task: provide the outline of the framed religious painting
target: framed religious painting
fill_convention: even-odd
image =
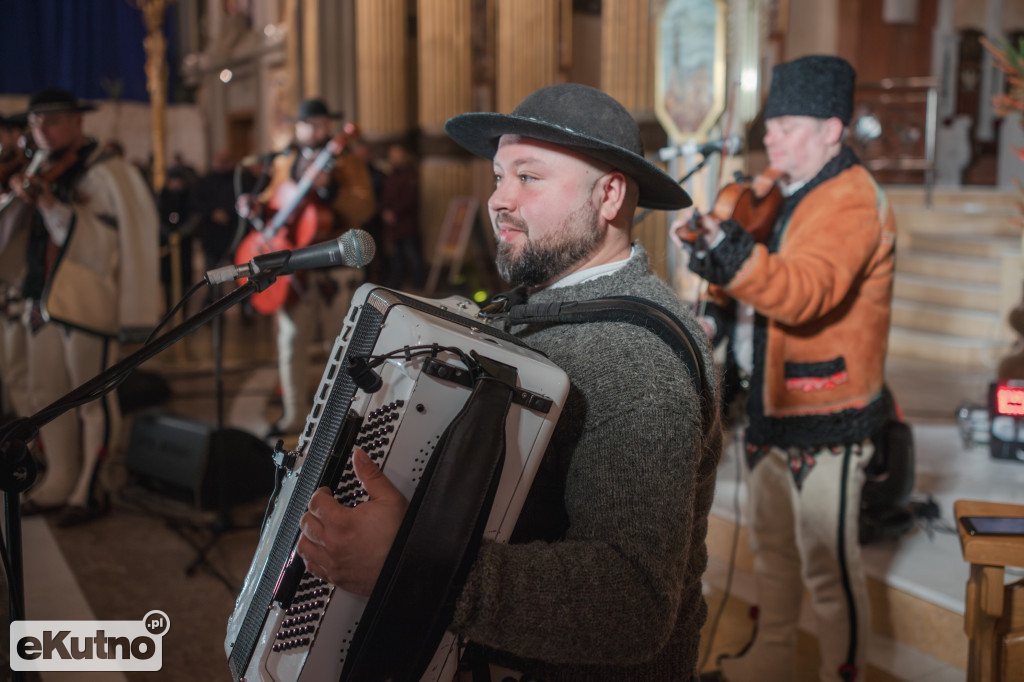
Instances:
[[[676,143],[705,136],[725,107],[725,95],[726,3],[722,0],[666,0],[657,23],[655,110],[657,117],[668,134]]]

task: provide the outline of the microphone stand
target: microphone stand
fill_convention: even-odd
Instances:
[[[683,176],[677,180],[677,184],[682,185],[694,174],[705,166],[711,158],[710,154],[703,157],[699,163],[698,163]],[[633,226],[635,226],[642,222],[653,209],[646,208],[634,219]]]
[[[249,278],[247,282],[209,305],[177,326],[151,341],[83,384],[31,416],[16,419],[0,428],[0,488],[4,493],[7,524],[6,528],[9,611],[10,623],[24,619],[24,594],[20,516],[20,493],[28,489],[36,477],[36,468],[27,446],[38,434],[40,428],[69,410],[98,398],[114,389],[129,372],[254,293],[262,291],[275,282],[277,274],[274,270],[265,270]]]

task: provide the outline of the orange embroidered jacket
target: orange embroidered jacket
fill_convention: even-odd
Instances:
[[[718,291],[754,307],[758,314],[754,336],[754,372],[748,404],[749,444],[812,447],[857,442],[871,435],[882,419],[881,395],[891,311],[895,238],[894,218],[884,194],[850,150],[844,149],[815,179],[788,200],[768,245],[754,244],[738,224],[723,223],[728,236],[703,259],[692,259],[691,268],[721,286]]]

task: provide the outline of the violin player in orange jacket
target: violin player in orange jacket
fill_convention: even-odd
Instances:
[[[796,634],[803,588],[807,587],[818,626],[821,680],[854,680],[864,668],[870,624],[867,593],[858,540],[858,514],[865,467],[874,450],[870,438],[885,417],[882,393],[893,284],[895,229],[892,211],[880,187],[842,139],[852,115],[855,73],[849,62],[835,56],[810,56],[776,66],[765,105],[766,133],[764,140],[771,168],[785,173],[784,199],[767,243],[758,243],[735,221],[702,216],[697,223],[703,241],[695,246],[688,268],[711,283],[714,293],[751,312],[752,334],[733,348],[739,365],[749,368],[746,435],[751,546],[754,552],[760,611],[756,638],[742,656],[722,659],[721,675],[731,682],[795,679]],[[674,229],[690,218],[689,214],[678,217]]]

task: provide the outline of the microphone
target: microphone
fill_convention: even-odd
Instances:
[[[668,161],[680,156],[698,154],[706,156],[716,152],[721,152],[732,155],[739,152],[741,144],[740,135],[734,134],[725,138],[721,138],[700,144],[690,141],[680,145],[660,149],[658,153],[660,161]]]
[[[375,256],[376,246],[374,240],[368,232],[358,229],[350,229],[339,238],[294,250],[282,250],[263,254],[252,259],[246,264],[224,266],[207,272],[204,278],[208,285],[214,285],[245,277],[251,277],[267,272],[276,275],[291,274],[299,270],[326,268],[342,265],[349,267],[365,267]]]

